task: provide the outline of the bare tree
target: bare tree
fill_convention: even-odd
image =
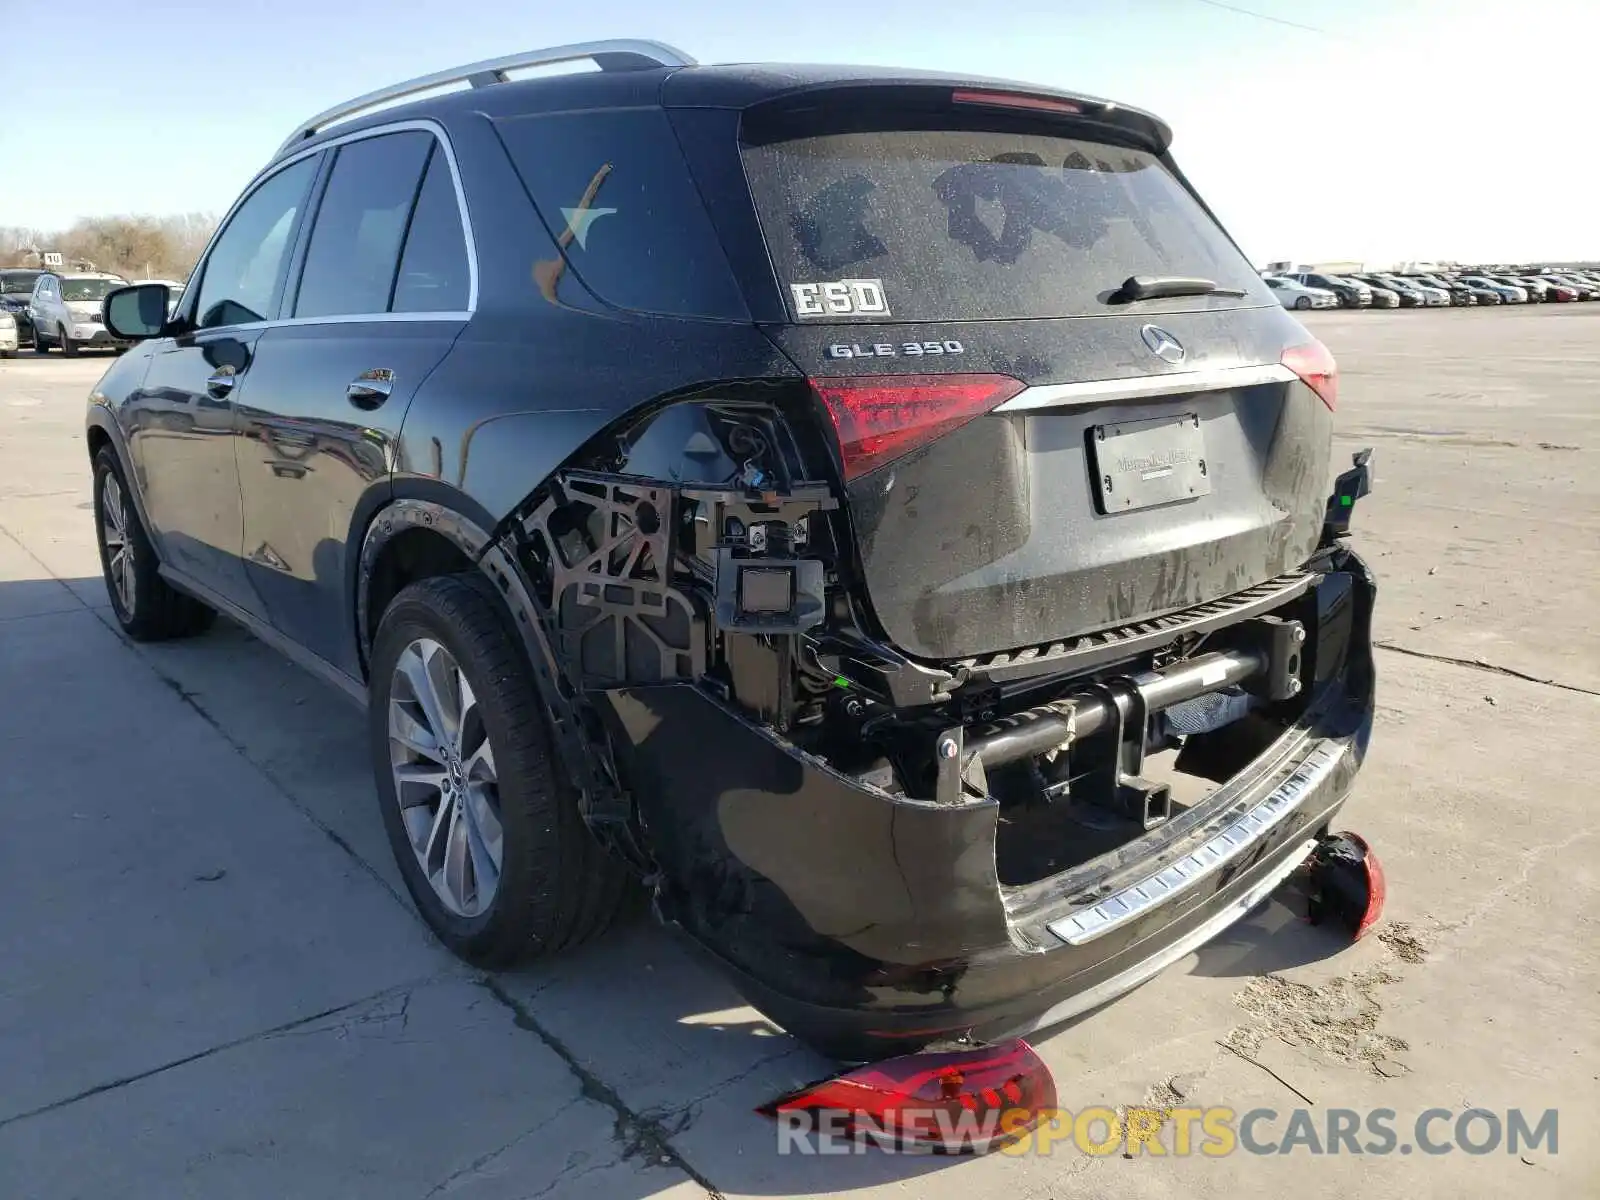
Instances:
[[[81,219],[64,231],[50,232],[22,227],[0,227],[0,265],[39,266],[38,251],[60,251],[67,263],[91,262],[96,270],[112,272],[131,278],[187,278],[216,225],[216,218],[209,213],[193,212],[166,216],[115,216]]]

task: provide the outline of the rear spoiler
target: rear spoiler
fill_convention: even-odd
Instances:
[[[837,119],[858,119],[870,128],[883,128],[887,114],[947,120],[968,120],[985,113],[997,119],[1011,118],[1038,126],[1058,123],[1078,134],[1134,145],[1158,155],[1165,155],[1171,143],[1171,127],[1152,114],[1103,99],[1002,81],[891,76],[883,79],[853,78],[795,84],[747,92],[748,103],[710,105],[742,108],[741,135],[754,137],[790,135],[796,122],[825,110],[830,115],[829,129],[838,129]],[[704,107],[687,94],[694,72],[676,76],[664,99],[668,106]]]

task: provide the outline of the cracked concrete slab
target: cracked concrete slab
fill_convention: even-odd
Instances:
[[[0,808],[7,814],[0,849],[0,908],[14,916],[0,924],[1,1119],[431,972],[454,969],[454,962],[351,858],[292,810],[221,737],[153,676],[93,612],[81,609],[8,623],[0,640],[0,673],[7,696],[27,701],[0,706]]]
[[[705,1195],[680,1173],[614,1138],[614,1112],[584,1097],[566,1065],[539,1040],[516,1027],[509,1012],[470,981],[443,979],[403,989],[325,1018],[255,1039],[70,1106],[0,1127],[0,1156],[9,1200],[57,1200],[65,1196],[122,1197],[331,1197],[380,1200],[533,1200],[537,1197],[603,1196],[623,1200],[665,1195]]]

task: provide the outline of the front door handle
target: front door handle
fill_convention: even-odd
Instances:
[[[347,387],[347,398],[356,407],[366,410],[379,408],[390,396],[394,385],[395,374],[392,369],[376,368],[362,373]]]
[[[237,381],[237,372],[235,366],[224,364],[208,377],[205,384],[208,395],[217,399],[223,399],[232,391]]]

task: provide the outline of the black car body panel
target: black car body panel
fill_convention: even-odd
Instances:
[[[1201,604],[1282,574],[1307,559],[1320,534],[1320,501],[1325,492],[1331,414],[1299,383],[1272,382],[1239,389],[1160,399],[1200,418],[1210,491],[1199,498],[1136,512],[1107,511],[1095,491],[1093,430],[1150,416],[1157,392],[1140,403],[993,413],[848,484],[849,506],[873,609],[891,641],[914,657],[956,659],[1063,639]],[[965,346],[964,365],[1045,385],[1076,379],[1112,381],[1228,365],[1274,362],[1296,329],[1274,308],[1163,315],[1161,327],[1198,353],[1177,369],[1158,362],[1140,339],[1141,319],[952,323],[923,326],[789,327],[773,335],[816,375],[860,373],[859,360],[827,360],[827,345],[848,333],[852,346],[936,336]]]
[[[1133,985],[1137,972],[1238,915],[1232,906],[1283,876],[1344,800],[1371,728],[1370,575],[1340,539],[1368,473],[1362,459],[1328,502],[1335,369],[1321,346],[1282,309],[1167,156],[1170,130],[1151,115],[1088,97],[990,80],[842,67],[631,69],[486,85],[350,119],[290,142],[228,215],[167,326],[110,365],[89,407],[89,448],[115,447],[167,577],[358,697],[383,609],[407,579],[481,570],[526,651],[588,829],[652,880],[661,909],[793,1031],[840,1055],[871,1056],[962,1031],[988,1036]],[[1048,927],[1092,911],[1096,891],[1165,865],[1270,800],[1274,825],[1243,861],[1082,946]],[[1225,786],[1187,810],[1141,771],[1145,756],[1182,748],[1177,767]],[[997,400],[950,420],[921,396],[954,380],[998,381]],[[253,277],[228,256],[281,229],[276,272]],[[850,204],[873,190],[901,226],[875,225]],[[387,272],[333,268],[358,244]],[[1227,719],[1195,715],[1226,692]],[[1012,216],[984,225],[989,200]]]

